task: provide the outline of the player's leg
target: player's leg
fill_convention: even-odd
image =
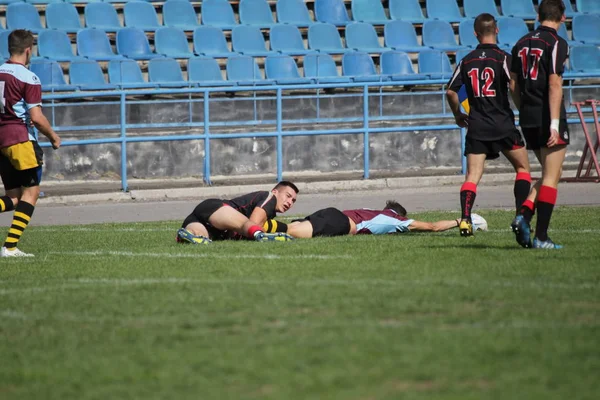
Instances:
[[[505,144],[506,148],[502,152],[514,168],[516,175],[513,191],[515,198],[515,203],[516,215],[528,196],[531,188],[531,183],[530,166],[526,148],[519,132],[515,129],[513,136],[507,139]]]
[[[256,225],[240,212],[229,206],[223,206],[214,212],[208,219],[209,223],[216,229],[225,231],[232,231],[249,238],[259,241],[285,241],[292,240],[292,237],[285,233],[264,233],[263,227]]]
[[[555,204],[556,204],[558,183],[562,174],[562,166],[565,158],[567,147],[566,145],[561,145],[548,148],[541,148],[542,180],[537,199],[537,208],[538,214],[536,228],[536,233],[533,244],[534,248],[560,248],[561,246],[555,245],[548,237],[547,232]]]
[[[203,244],[209,244],[212,240],[208,226],[208,218],[218,209],[223,206],[223,201],[216,199],[207,199],[196,206],[190,215],[187,216],[183,222],[181,228],[177,231],[176,240],[180,243]]]
[[[461,219],[459,227],[461,236],[473,236],[473,231],[471,219],[471,212],[476,198],[477,186],[482,176],[487,155],[485,153],[479,154],[469,153],[471,154],[467,154],[467,174],[465,178],[465,181],[461,187],[460,191],[461,215]]]
[[[4,196],[0,196],[0,213],[13,210],[17,204],[21,194],[21,184],[19,178],[18,173],[11,164],[9,160],[4,155],[0,154],[0,177],[3,183],[5,191]]]
[[[313,238],[313,226],[311,222],[307,220],[303,220],[301,221],[296,221],[291,223],[287,225],[287,233],[295,238]]]

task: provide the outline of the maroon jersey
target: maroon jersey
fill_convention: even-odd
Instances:
[[[409,226],[415,221],[402,216],[390,209],[381,210],[363,209],[356,209],[354,210],[344,210],[343,213],[356,223],[357,234],[385,234],[401,232],[402,233],[409,231]]]
[[[41,84],[37,76],[23,65],[8,61],[0,66],[0,92],[1,96],[0,123],[0,148],[6,147],[31,140],[36,140],[33,128],[29,127],[30,121],[29,110],[34,107],[41,106]]]

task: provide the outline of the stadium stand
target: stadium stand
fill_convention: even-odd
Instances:
[[[124,57],[114,53],[107,36],[103,30],[95,29],[83,29],[77,33],[77,51],[79,55],[92,60],[101,61],[120,60]]]
[[[310,26],[308,30],[308,41],[310,49],[325,53],[336,54],[342,54],[347,52],[350,50],[343,46],[339,32],[334,25],[326,23],[317,23]]]
[[[600,3],[596,0],[576,0],[577,8],[581,13],[600,14]]]
[[[466,19],[461,14],[458,5],[455,0],[428,0],[426,3],[427,14],[430,19],[435,19],[448,22],[460,22]]]
[[[393,81],[416,80],[423,80],[428,78],[427,75],[415,73],[412,64],[412,62],[407,53],[396,51],[390,51],[382,54],[380,60],[380,66],[381,74],[387,76]]]
[[[573,7],[570,0],[568,0],[563,2],[565,5],[566,9],[565,13],[567,18],[571,18],[575,16],[575,15],[579,15],[581,13],[578,11],[574,11]]]
[[[305,56],[303,65],[305,77],[313,79],[315,82],[324,84],[331,83],[349,83],[351,78],[339,76],[336,64],[331,55],[324,53],[310,53]]]
[[[8,37],[10,33],[10,31],[1,31],[0,34],[0,57],[3,59],[7,59],[10,57],[8,45]]]
[[[380,0],[352,0],[351,5],[352,16],[354,21],[370,23],[371,24],[381,25],[386,23],[390,20],[386,16],[384,8]]]
[[[292,55],[304,55],[308,53],[308,51],[304,46],[301,34],[297,27],[293,25],[279,24],[272,27],[270,31],[270,45],[272,50],[283,54]]]
[[[272,83],[271,81],[263,79],[258,66],[251,56],[238,55],[231,57],[227,60],[226,69],[228,81],[233,82],[241,86],[268,85]]]
[[[484,13],[488,13],[496,17],[500,17],[494,0],[463,0],[463,5],[465,16],[469,18],[476,18],[479,14]]]
[[[267,48],[265,40],[263,35],[258,27],[252,26],[241,25],[232,29],[231,38],[233,50],[238,53],[251,56],[266,56],[272,53]]]
[[[377,73],[375,65],[370,55],[365,52],[351,52],[343,55],[342,60],[342,67],[343,75],[349,77],[356,82],[374,82],[381,81],[381,76]]]
[[[38,41],[38,53],[40,57],[42,57],[57,61],[66,62],[70,62],[76,60],[83,59],[83,57],[76,56],[73,52],[70,39],[65,32],[56,30],[44,30],[39,33],[37,43]]]
[[[123,28],[117,32],[117,36],[116,45],[118,54],[122,55],[128,58],[139,60],[147,60],[163,56],[161,56],[151,51],[148,39],[142,30],[135,28]]]
[[[100,29],[109,32],[114,32],[120,30],[122,27],[115,9],[110,3],[90,3],[85,6],[84,11],[85,23],[86,27]]]
[[[231,29],[237,25],[237,24],[233,10],[229,2],[225,0],[203,0],[202,5],[201,14],[202,24],[219,27],[223,29]]]
[[[389,0],[389,10],[390,16],[392,20],[399,20],[406,21],[412,23],[423,23],[425,20],[421,7],[419,0]]]
[[[311,18],[305,2],[302,0],[278,0],[276,4],[276,13],[278,22],[282,23],[295,25],[301,27],[307,27],[314,23],[314,22]]]
[[[141,70],[138,64],[135,60],[124,59],[122,60],[113,60],[108,63],[108,74],[110,83],[114,84],[123,89],[145,89],[158,88],[158,84],[146,82],[143,77]]]
[[[194,50],[196,54],[218,58],[224,58],[234,54],[229,49],[225,38],[221,29],[209,26],[202,26],[195,29],[193,35]]]
[[[81,90],[112,90],[117,89],[116,85],[107,83],[99,63],[89,60],[84,61],[75,61],[71,62],[69,69],[70,82],[75,85],[79,86]]]
[[[72,4],[60,2],[61,3],[52,3],[47,6],[45,10],[45,19],[47,28],[50,29],[62,30],[68,33],[76,33],[83,28],[80,22],[79,15],[76,8]]]
[[[453,70],[448,57],[447,54],[440,51],[433,50],[429,51],[424,51],[418,54],[418,59],[419,73],[426,74],[433,79],[449,79],[453,72]]]
[[[587,44],[600,45],[600,15],[590,14],[586,14],[582,15],[578,15],[573,18],[572,25],[572,32],[574,40]]]
[[[27,29],[35,33],[38,33],[44,29],[41,23],[40,17],[36,8],[36,7],[31,4],[25,3],[10,3],[6,9],[6,26],[8,30],[21,29]]]
[[[468,54],[475,49],[470,48],[468,49],[462,49],[457,51],[455,57],[455,61],[457,65],[467,54]]]
[[[211,57],[196,57],[189,60],[187,66],[188,76],[188,80],[191,84],[203,87],[207,86],[211,87],[218,86],[231,86],[231,83],[224,80],[221,70],[216,60]]]
[[[384,51],[391,50],[380,45],[378,37],[373,25],[368,23],[354,22],[347,25],[345,30],[346,38],[346,46],[350,49],[363,52],[372,53],[380,53]]]
[[[300,76],[297,66],[293,58],[287,55],[275,55],[266,57],[265,62],[265,68],[266,78],[275,81],[275,83],[280,85],[293,84],[308,84],[312,82],[311,79]]]
[[[501,6],[503,15],[509,17],[513,17],[520,18],[528,20],[533,20],[537,18],[537,13],[531,0],[501,0]],[[568,1],[564,2],[567,3]]]
[[[154,31],[161,27],[159,23],[155,8],[152,4],[144,1],[130,1],[125,4],[123,11],[125,23],[125,26],[135,28],[146,31]]]
[[[190,58],[195,56],[193,52],[189,48],[188,42],[185,33],[180,29],[168,27],[163,27],[156,30],[154,39],[155,49],[156,53],[167,57],[176,58]]]
[[[448,22],[437,20],[428,20],[423,25],[423,32],[422,36],[423,44],[438,50],[447,51],[455,51],[465,47],[457,44],[452,26]]]
[[[351,22],[344,4],[343,0],[315,0],[314,5],[314,9],[316,20],[320,22],[330,23],[337,26],[343,26]]]
[[[419,52],[428,48],[419,44],[418,41],[414,26],[408,21],[395,20],[387,23],[384,28],[384,42],[386,47],[395,50],[406,52]]]
[[[241,0],[239,6],[239,13],[240,23],[250,25],[257,26],[263,28],[269,28],[275,24],[270,7],[265,0]]]
[[[591,45],[583,45],[581,46],[575,46],[571,48],[570,61],[571,70],[576,73],[595,74],[600,74],[600,50],[597,46]]]
[[[499,31],[498,38],[498,45],[509,52],[519,39],[528,33],[529,29],[523,19],[514,17],[502,17],[498,19],[498,27]]]
[[[42,90],[51,92],[56,91],[74,91],[79,89],[78,86],[66,83],[61,66],[55,61],[32,61],[30,68],[38,77],[42,84]]]
[[[164,26],[185,30],[192,31],[199,26],[199,21],[193,6],[188,0],[170,0],[165,2],[162,9],[163,22]]]
[[[185,80],[178,62],[171,58],[154,58],[149,61],[148,66],[148,71],[149,81],[157,84],[162,88],[178,88],[192,86],[190,83]]]
[[[474,33],[474,19],[466,19],[461,21],[459,25],[459,40],[461,45],[466,46],[473,48],[477,46],[479,43]]]

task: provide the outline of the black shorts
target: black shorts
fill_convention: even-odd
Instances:
[[[341,236],[350,234],[350,227],[351,229],[349,218],[336,208],[328,208],[317,211],[303,219],[310,222],[313,228],[313,237],[322,236]]]
[[[229,239],[231,235],[226,231],[220,230],[215,228],[209,223],[209,219],[212,214],[222,207],[229,206],[219,199],[207,199],[200,203],[191,214],[186,217],[181,226],[184,228],[191,223],[197,222],[205,226],[209,234],[210,239],[215,240],[222,240]]]
[[[504,138],[490,141],[485,141],[472,138],[467,135],[465,143],[465,148],[464,155],[473,154],[486,154],[486,159],[489,160],[497,159],[500,152],[513,150],[524,147],[525,144],[518,130],[515,129],[514,133]]]
[[[17,170],[13,165],[8,157],[0,153],[0,174],[5,190],[9,190],[24,187],[32,187],[39,186],[42,174],[43,152],[37,141],[32,141],[33,148],[38,165],[37,167],[23,170]]]
[[[550,136],[550,127],[522,127],[523,134],[527,143],[527,150],[538,150],[547,146],[546,144]],[[570,144],[570,136],[567,121],[561,118],[559,125],[559,135],[560,137],[559,144],[566,145]]]

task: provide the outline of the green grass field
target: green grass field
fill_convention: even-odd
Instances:
[[[302,240],[286,243],[223,242],[207,246],[181,246],[173,241],[178,222],[29,228],[20,247],[37,255],[35,259],[0,259],[0,399],[234,399],[257,398],[282,399],[598,399],[600,388],[600,208],[557,208],[550,236],[567,247],[559,251],[526,250],[518,247],[509,228],[510,212],[478,210],[488,221],[491,230],[468,239],[458,237],[458,230],[440,234],[414,234]],[[446,214],[432,213],[418,215],[425,220],[451,217]]]

